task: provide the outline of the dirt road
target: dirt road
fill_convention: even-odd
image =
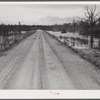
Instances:
[[[37,30],[36,33],[35,33],[29,37],[28,37],[15,47],[8,51],[4,53],[4,56],[0,57],[0,89],[40,89],[60,89],[64,90],[71,89],[100,89],[100,72],[95,69],[94,65],[91,64],[83,59],[68,48],[62,45],[54,38],[45,32],[41,30]]]

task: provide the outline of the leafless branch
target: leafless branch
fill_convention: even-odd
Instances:
[[[90,24],[94,24],[99,20],[100,20],[99,16],[100,12],[97,12],[97,8],[95,4],[94,6],[91,7],[87,6],[85,8],[85,13],[84,14],[86,18],[89,22]]]

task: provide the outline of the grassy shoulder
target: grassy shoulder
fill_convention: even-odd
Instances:
[[[90,62],[96,66],[98,67],[96,68],[100,68],[100,50],[94,49],[78,49],[70,48],[81,56],[81,57]]]

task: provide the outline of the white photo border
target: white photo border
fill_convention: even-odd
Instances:
[[[0,90],[0,99],[99,99],[100,97],[100,90]],[[51,4],[51,5],[55,4],[59,5],[60,4],[73,4],[73,5],[77,4],[81,5],[80,4],[86,5],[85,4],[91,5],[92,3],[92,5],[96,4],[100,4],[100,2],[98,1],[94,2],[96,1],[72,1],[71,2],[69,1],[65,2],[67,1],[60,2],[62,1],[56,2],[57,1],[53,2],[48,1],[46,2],[47,1],[41,2],[35,2],[37,1],[33,2],[35,1],[25,2],[26,1],[22,2],[15,1],[13,2],[0,2],[0,6],[2,4],[8,4],[6,5],[13,4],[41,4],[39,5],[46,4]]]

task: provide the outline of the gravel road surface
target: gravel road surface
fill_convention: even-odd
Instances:
[[[52,89],[69,90],[69,89],[73,90],[78,89],[100,89],[100,71],[95,69],[95,66],[83,59],[71,50],[63,45],[58,41],[43,30],[37,30],[34,34],[28,37],[22,41],[17,45],[10,50],[5,52],[3,56],[0,57],[0,89],[33,89],[37,90],[45,89],[43,90]]]

